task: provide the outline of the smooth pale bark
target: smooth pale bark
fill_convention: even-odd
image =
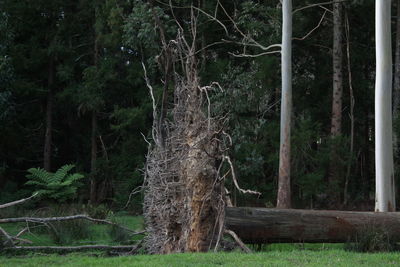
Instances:
[[[392,61],[391,42],[391,0],[376,0],[375,21],[376,33],[375,31],[376,47],[376,73],[375,96],[375,148],[376,186],[376,196],[375,211],[385,212],[390,211],[395,211],[395,201],[394,178],[393,157],[392,134]]]
[[[397,8],[396,31],[396,40],[395,47],[396,45],[395,60],[395,68],[394,79],[393,94],[394,92],[393,99],[393,118],[394,122],[398,121],[400,105],[400,0],[397,0]],[[393,134],[393,138],[394,144],[393,143],[394,150],[396,154],[397,155],[399,151],[398,142],[398,137],[395,130],[394,130]]]
[[[282,11],[283,16],[282,37],[281,68],[282,81],[281,104],[280,141],[279,181],[278,185],[277,208],[290,208],[291,206],[290,168],[290,153],[291,149],[290,142],[291,117],[292,103],[292,0],[283,0]]]

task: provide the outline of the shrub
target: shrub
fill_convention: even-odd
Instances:
[[[91,237],[90,222],[83,220],[73,220],[69,221],[57,222],[51,224],[49,228],[49,232],[50,236],[54,243],[62,245],[71,244],[75,242],[73,241],[84,239],[88,239]]]

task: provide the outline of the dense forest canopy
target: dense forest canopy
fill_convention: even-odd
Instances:
[[[211,114],[225,118],[224,124],[233,141],[229,153],[242,188],[249,188],[262,192],[261,196],[240,194],[231,182],[226,182],[232,201],[239,206],[275,206],[278,189],[280,104],[281,90],[280,52],[265,53],[264,47],[281,43],[282,7],[279,1],[144,1],[98,0],[54,1],[0,0],[0,204],[31,195],[36,187],[24,184],[29,180],[27,169],[39,167],[53,173],[66,164],[75,164],[74,172],[83,174],[73,198],[75,202],[108,205],[116,209],[124,208],[131,191],[142,184],[148,142],[152,142],[153,108],[142,65],[146,67],[157,105],[171,108],[174,104],[173,92],[163,100],[164,89],[168,78],[167,59],[161,51],[170,40],[174,40],[179,32],[178,23],[189,26],[191,11],[197,15],[197,37],[196,41],[199,76],[202,84],[218,82],[221,88],[210,93]],[[308,0],[298,0],[293,2],[292,74],[293,102],[291,140],[291,194],[293,207],[314,208],[373,209],[375,188],[374,151],[374,94],[375,72],[374,1],[342,1],[339,49],[343,55],[342,65],[341,130],[332,136],[333,62],[333,23],[332,4]],[[129,210],[141,212],[141,194],[133,195]],[[396,16],[392,16],[393,55],[396,47]],[[399,173],[398,149],[395,148],[395,176]],[[399,133],[399,120],[395,117],[394,132]],[[393,15],[398,5],[393,5]]]

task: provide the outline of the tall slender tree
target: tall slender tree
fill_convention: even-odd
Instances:
[[[393,164],[392,127],[392,63],[391,40],[391,0],[377,0],[375,10],[375,30],[376,52],[376,72],[375,95],[375,146],[376,186],[376,200],[375,211],[382,212],[395,211],[394,169]]]
[[[290,163],[290,153],[291,149],[290,142],[291,118],[292,102],[292,0],[283,0],[282,5],[282,18],[283,22],[282,31],[281,65],[282,89],[281,103],[280,144],[279,176],[277,203],[278,208],[291,208],[291,194]]]
[[[343,66],[342,40],[343,18],[342,3],[336,0],[333,4],[333,38],[332,51],[333,79],[332,86],[333,84],[332,104],[331,127],[330,133],[332,138],[335,138],[341,135],[342,121],[342,106],[343,84],[342,66]],[[336,203],[339,197],[336,192],[341,192],[337,190],[339,176],[338,167],[336,163],[338,156],[334,144],[331,149],[331,160],[329,174],[329,180],[330,188],[332,188],[331,196]]]
[[[395,53],[395,66],[393,92],[393,119],[396,124],[397,122],[399,117],[400,101],[400,0],[397,0],[397,9],[396,30]],[[397,157],[398,155],[397,154],[399,150],[398,145],[398,137],[396,133],[396,131],[393,132],[394,150]]]
[[[54,58],[51,56],[48,68],[48,89],[46,107],[46,125],[44,145],[43,163],[45,171],[51,171],[51,164],[52,146],[52,142],[53,120],[53,113],[54,91]]]

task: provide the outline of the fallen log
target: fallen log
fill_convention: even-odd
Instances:
[[[400,213],[394,212],[386,213],[342,211],[326,210],[307,210],[285,209],[249,208],[241,208],[227,207],[225,221],[227,229],[234,231],[245,243],[250,244],[275,243],[279,242],[286,243],[295,243],[299,242],[310,243],[340,243],[349,241],[358,234],[362,234],[369,229],[385,229],[393,240],[400,241]]]

